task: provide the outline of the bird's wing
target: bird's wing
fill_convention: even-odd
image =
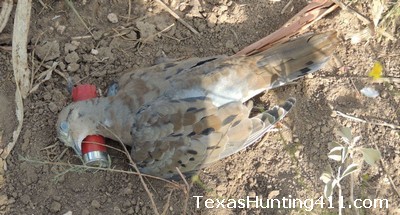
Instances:
[[[161,99],[156,101],[143,110],[139,113],[132,131],[135,143],[132,149],[132,156],[141,168],[144,173],[159,175],[163,177],[170,177],[176,174],[176,166],[183,172],[187,173],[196,170],[239,151],[245,148],[253,143],[263,135],[279,120],[286,114],[293,105],[294,99],[287,100],[284,105],[262,113],[255,117],[249,118],[251,107],[246,106],[239,102],[231,102],[217,108],[210,99],[206,97],[197,97],[178,100]]]

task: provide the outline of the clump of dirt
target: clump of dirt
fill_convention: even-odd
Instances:
[[[293,112],[288,115],[285,121],[289,128],[269,134],[265,140],[204,170],[200,175],[202,185],[197,184],[191,189],[187,211],[192,214],[223,214],[246,213],[296,214],[305,213],[304,209],[265,209],[253,207],[247,210],[222,208],[208,209],[204,206],[206,198],[235,199],[250,197],[275,198],[319,199],[323,194],[323,183],[318,179],[328,163],[328,143],[339,139],[334,133],[340,126],[350,126],[354,134],[361,135],[363,144],[377,143],[388,172],[379,167],[364,167],[362,175],[368,175],[368,179],[359,177],[355,194],[358,198],[389,199],[389,208],[383,209],[388,214],[398,213],[399,198],[388,181],[388,177],[392,178],[395,186],[400,187],[400,178],[396,166],[400,166],[399,133],[391,128],[356,122],[338,116],[335,110],[369,120],[376,119],[399,125],[399,83],[372,84],[365,77],[376,59],[381,61],[385,69],[385,76],[400,77],[399,42],[389,44],[371,39],[368,46],[363,43],[354,45],[345,39],[349,33],[360,30],[361,23],[353,16],[341,11],[337,12],[318,22],[311,30],[317,32],[337,30],[341,43],[337,48],[337,58],[321,71],[300,80],[296,84],[277,89],[261,96],[256,105],[276,104],[289,97],[295,97],[298,102]],[[33,4],[30,43],[33,47],[35,63],[31,68],[37,68],[42,61],[48,67],[58,62],[59,73],[72,78],[77,83],[91,83],[97,85],[103,92],[110,83],[125,72],[152,65],[165,53],[168,58],[177,59],[225,54],[230,55],[279,28],[298,11],[306,5],[306,1],[293,1],[292,6],[281,15],[282,10],[289,1],[265,1],[261,0],[235,1],[221,0],[205,1],[170,1],[169,6],[198,31],[201,36],[196,36],[166,12],[154,1],[134,1],[129,11],[128,1],[74,1],[75,8],[90,28],[91,34],[64,1],[43,1],[46,7],[35,0]],[[7,162],[8,168],[0,197],[0,209],[8,214],[64,214],[70,211],[74,214],[153,214],[152,205],[137,176],[130,174],[107,171],[91,172],[65,165],[36,164],[31,161],[80,164],[73,151],[60,144],[56,138],[55,125],[58,112],[71,101],[67,81],[61,75],[53,74],[51,79],[43,84],[25,100],[25,123],[17,145]],[[2,146],[10,141],[16,124],[14,113],[14,88],[10,52],[0,48],[0,119],[0,142]],[[183,191],[159,180],[147,179],[149,187],[159,210],[165,209],[167,214],[181,214],[184,208]],[[127,160],[118,152],[110,152],[116,169],[130,170]],[[367,98],[358,92],[365,85],[373,85],[381,94],[377,99]],[[336,212],[337,208],[331,209],[318,207],[312,211],[318,214]],[[380,214],[382,209],[364,208],[365,213]],[[361,4],[362,13],[368,14],[369,6]],[[6,28],[5,33],[11,33],[12,21]],[[202,196],[197,209],[197,199],[191,196]],[[350,196],[346,189],[344,197]]]

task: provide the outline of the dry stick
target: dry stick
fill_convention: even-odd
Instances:
[[[398,125],[392,124],[385,122],[380,123],[367,121],[363,119],[348,115],[345,114],[339,111],[336,111],[336,113],[343,117],[350,119],[354,121],[365,123],[376,125],[380,126],[389,127],[393,129],[400,129],[400,126]]]
[[[292,6],[293,0],[290,0],[284,7],[281,12],[282,15],[287,9],[291,4]]]
[[[78,12],[75,8],[73,4],[70,0],[65,0],[65,1],[67,4],[73,11],[77,16],[78,18],[81,22],[91,35],[93,37],[94,37],[93,33],[91,31],[88,26],[87,26],[85,22]]]
[[[29,25],[31,13],[31,7],[32,1],[28,0],[26,1],[19,1],[16,8],[15,15],[13,31],[12,50],[12,60],[14,76],[16,87],[15,93],[16,115],[18,124],[16,129],[13,132],[13,137],[11,143],[10,141],[1,153],[0,151],[1,158],[4,159],[10,154],[16,143],[21,132],[24,118],[24,114],[23,99],[26,98],[27,94],[29,90],[29,77],[30,73],[28,65],[27,56],[27,42],[29,29]]]
[[[354,9],[345,4],[339,0],[330,0],[339,6],[342,9],[350,13],[355,15],[358,19],[364,22],[364,24],[369,25],[373,24],[372,23],[369,19]],[[372,25],[371,27],[373,27]]]
[[[177,166],[176,169],[178,173],[184,182],[186,186],[185,193],[186,199],[185,197],[184,208],[183,214],[185,215],[187,211],[187,207],[189,198],[190,187],[186,179]]]
[[[159,215],[158,209],[153,198],[152,194],[148,188],[147,184],[145,182],[143,177],[138,168],[136,164],[133,160],[128,151],[125,145],[118,135],[117,135],[112,131],[106,127],[106,126],[101,123],[100,125],[104,127],[107,130],[119,141],[123,148],[125,152],[126,157],[127,157],[130,163],[138,174],[140,180],[144,188],[150,199],[155,214]]]
[[[21,156],[21,160],[26,161],[32,163],[40,164],[53,165],[64,166],[68,166],[72,168],[83,168],[91,170],[100,170],[113,172],[129,174],[136,175],[141,175],[144,177],[151,178],[163,181],[172,185],[176,188],[181,189],[181,186],[178,184],[168,180],[154,176],[140,173],[136,172],[117,169],[99,167],[82,165],[66,163],[62,162],[57,162],[47,161],[35,160],[27,158]]]
[[[393,181],[391,176],[389,174],[386,168],[386,166],[383,159],[381,158],[380,157],[380,162],[382,167],[388,178],[393,190],[394,190],[398,197],[400,198],[400,193],[397,188]],[[377,144],[374,142],[375,149],[379,151]]]
[[[167,198],[167,201],[164,207],[164,209],[162,213],[162,215],[165,215],[167,213],[170,203],[170,201],[173,191],[171,190]]]
[[[131,9],[132,5],[131,0],[129,0],[128,3],[128,17],[127,21],[129,22],[131,18]]]
[[[2,8],[0,14],[0,34],[6,25],[10,16],[13,6],[13,0],[6,0],[2,2]]]
[[[186,22],[181,18],[172,10],[160,0],[154,0],[158,3],[169,13],[182,24],[195,34],[198,35],[200,35],[200,33],[192,27]]]

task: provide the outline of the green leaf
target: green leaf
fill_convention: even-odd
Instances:
[[[333,149],[337,147],[343,147],[343,145],[337,142],[331,142],[328,144],[328,148],[332,150]]]
[[[333,171],[330,165],[328,165],[325,169],[320,177],[320,181],[321,180],[326,184],[334,178],[333,173]]]
[[[349,175],[354,172],[358,169],[358,164],[352,163],[354,164],[350,164],[342,174],[342,176],[340,177],[340,181],[341,180],[348,175]]]
[[[335,179],[330,180],[327,184],[326,182],[326,185],[324,187],[324,194],[325,198],[330,198],[328,197],[332,196],[333,192],[333,190],[337,184],[337,180]]]
[[[351,129],[347,127],[342,127],[338,132],[338,134],[342,137],[343,141],[349,144],[353,138],[351,131]]]
[[[336,147],[331,150],[330,151],[328,154],[328,158],[332,159],[336,161],[341,161],[342,159],[342,151],[343,147]]]
[[[343,147],[342,153],[342,157],[341,161],[343,164],[346,159],[348,155],[349,147],[347,146],[345,147]]]
[[[376,161],[380,160],[381,159],[381,155],[380,151],[376,150],[377,149],[367,148],[360,148],[360,152],[361,151],[363,155],[363,159],[370,165],[374,165]]]

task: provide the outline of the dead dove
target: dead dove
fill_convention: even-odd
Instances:
[[[57,136],[65,145],[73,148],[78,155],[82,155],[81,142],[87,135],[101,135],[107,138],[118,140],[131,147],[131,155],[142,173],[167,178],[177,175],[177,167],[182,173],[189,174],[244,149],[257,141],[288,113],[295,103],[295,98],[288,98],[283,105],[274,107],[253,117],[249,117],[252,107],[249,99],[263,92],[283,85],[320,69],[329,59],[337,43],[336,33],[332,32],[308,35],[275,46],[265,51],[248,56],[217,56],[189,59],[177,62],[166,62],[150,67],[124,73],[118,82],[115,95],[71,103],[60,112],[57,124]]]

